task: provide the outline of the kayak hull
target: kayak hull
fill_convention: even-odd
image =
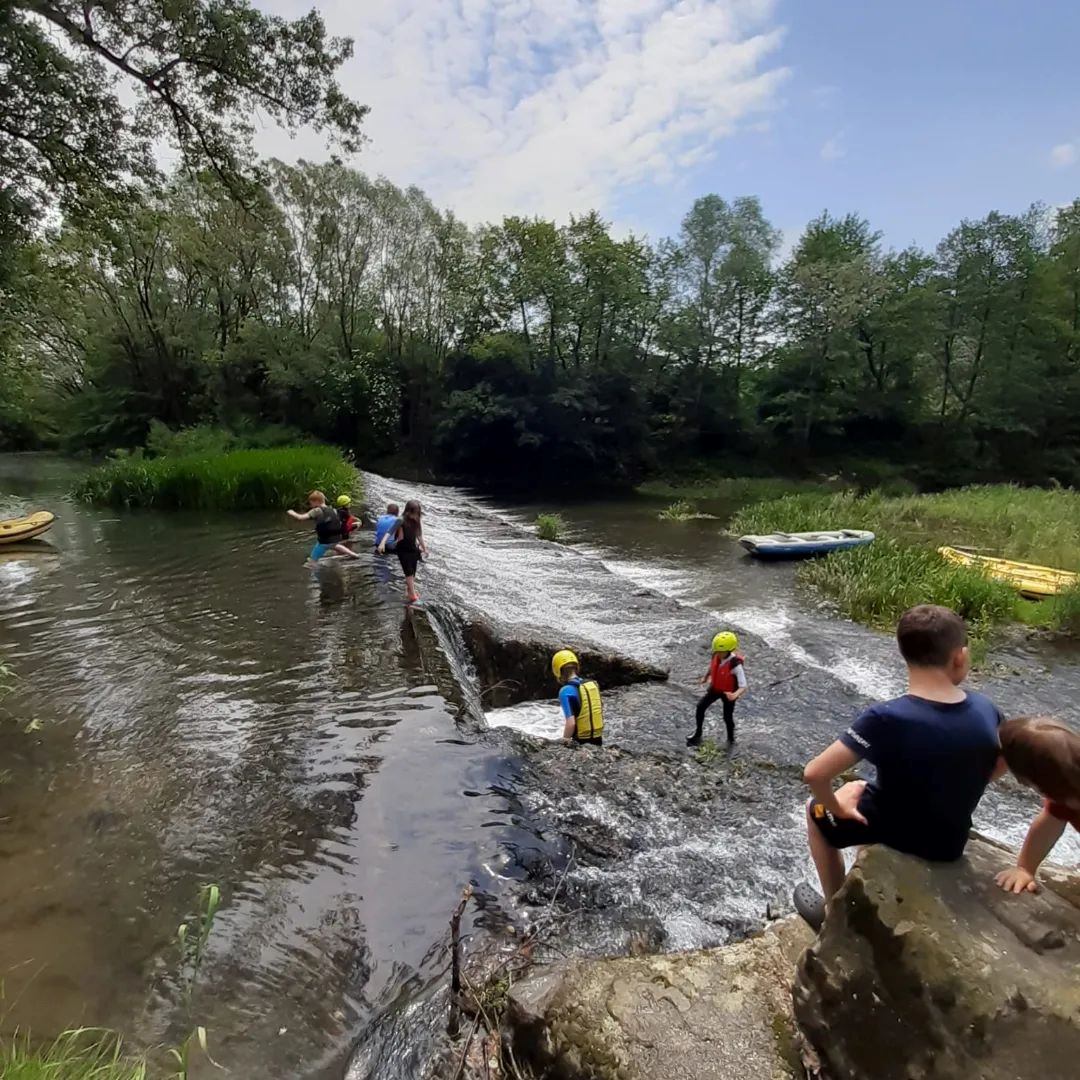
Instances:
[[[1034,599],[1041,599],[1056,595],[1077,585],[1080,575],[1070,571],[983,555],[950,547],[942,547],[937,550],[941,556],[953,564],[970,566],[981,570],[986,576],[1010,586],[1023,596]]]
[[[49,512],[42,511],[22,518],[0,520],[0,545],[18,543],[39,536],[50,528],[55,520],[55,515]]]
[[[752,556],[765,560],[781,560],[814,557],[867,545],[875,539],[874,533],[861,530],[831,530],[805,533],[779,533],[759,535],[747,535],[739,538],[739,542]]]

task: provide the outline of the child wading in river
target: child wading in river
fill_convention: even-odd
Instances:
[[[341,521],[336,510],[327,505],[325,496],[321,491],[315,490],[309,493],[308,500],[309,510],[305,513],[299,513],[291,509],[286,512],[293,520],[302,521],[311,520],[315,524],[316,540],[309,557],[314,563],[331,552],[351,558],[360,557],[342,543],[342,532]]]
[[[559,699],[564,723],[563,730],[563,741],[565,745],[580,744],[599,747],[603,745],[603,733],[604,725],[602,704],[598,685],[595,680],[581,678],[579,659],[571,650],[562,649],[552,657],[552,672],[561,685]]]
[[[405,578],[406,590],[406,603],[411,604],[420,600],[415,584],[415,577],[419,563],[423,556],[427,554],[427,548],[423,537],[421,504],[415,500],[410,500],[405,504],[404,513],[393,528],[387,532],[379,546],[379,552],[384,553],[388,541],[392,536],[394,547],[394,552],[398,557]]]
[[[702,685],[708,684],[708,689],[698,703],[696,713],[696,731],[685,739],[688,746],[697,746],[701,744],[705,713],[717,700],[722,701],[723,716],[729,744],[735,741],[734,711],[735,703],[746,693],[747,685],[743,657],[737,653],[738,639],[732,631],[722,631],[715,636],[712,643],[712,655],[709,670],[701,681]]]
[[[1014,868],[998,874],[995,879],[1001,888],[1015,893],[1038,891],[1036,872],[1069,824],[1080,831],[1080,735],[1062,723],[1046,717],[1014,718],[1000,725],[1001,754],[1009,769],[1020,782],[1036,790],[1044,799],[1042,809],[1030,827]]]

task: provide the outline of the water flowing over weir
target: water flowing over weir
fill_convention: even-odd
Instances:
[[[0,969],[19,1022],[44,1033],[78,1022],[116,1025],[144,1044],[180,1037],[191,1020],[207,1026],[216,1057],[236,1075],[401,1080],[420,1076],[445,1021],[446,921],[464,884],[473,884],[465,948],[476,951],[531,921],[558,894],[566,952],[599,953],[715,945],[762,926],[767,907],[784,911],[791,883],[806,875],[799,769],[866,699],[898,689],[901,674],[890,639],[831,617],[795,592],[790,568],[751,564],[711,521],[663,526],[643,500],[566,508],[571,544],[542,544],[527,525],[534,511],[504,509],[464,491],[364,476],[369,503],[422,499],[431,554],[420,573],[423,608],[406,612],[397,561],[375,557],[302,569],[309,538],[278,515],[124,514],[65,503],[63,469],[41,458],[0,459],[0,513],[46,504],[60,513],[51,549],[0,555],[0,653],[20,674],[6,709],[43,723],[32,733],[0,724],[7,783],[0,784]],[[700,764],[683,746],[711,636],[722,622],[740,631],[753,690],[738,709],[739,745],[712,764]],[[605,670],[606,739],[602,753],[563,749],[548,664],[554,643],[583,647]],[[1023,675],[983,682],[1008,711],[1070,711],[1080,678],[1071,660],[1032,653],[1006,658]],[[174,976],[174,927],[190,914],[199,883],[219,881],[225,898],[192,1010],[185,1012]],[[978,823],[1015,843],[1031,814],[1032,798],[1007,786],[987,797]],[[1072,840],[1056,857],[1075,862],[1080,851]]]

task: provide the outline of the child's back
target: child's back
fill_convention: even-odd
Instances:
[[[903,852],[934,860],[954,860],[962,855],[971,825],[971,816],[991,776],[997,760],[999,711],[985,696],[970,691],[958,702],[932,701],[910,694],[869,707],[840,738],[841,743],[876,766],[876,779],[868,785],[860,803],[861,813],[875,824],[876,840]]]

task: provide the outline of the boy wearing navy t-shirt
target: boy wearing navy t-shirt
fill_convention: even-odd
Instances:
[[[840,738],[807,765],[803,775],[814,796],[807,805],[808,839],[826,901],[840,888],[846,874],[841,849],[877,843],[932,861],[952,861],[962,856],[976,806],[995,771],[998,757],[1000,712],[986,697],[960,688],[970,669],[965,623],[954,611],[938,606],[922,605],[905,612],[897,627],[897,643],[908,668],[908,691],[904,696],[868,707]],[[796,907],[813,925],[825,917],[822,902],[805,884],[796,889]],[[864,758],[876,767],[875,780],[849,782],[833,792],[833,780]]]

